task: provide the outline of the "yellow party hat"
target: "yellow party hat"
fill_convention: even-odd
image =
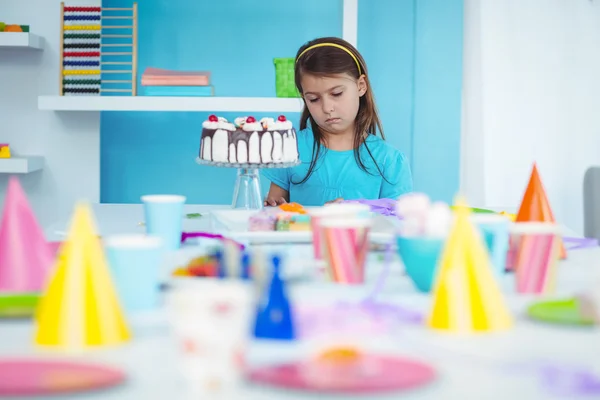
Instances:
[[[68,236],[55,263],[53,273],[37,310],[35,342],[39,345],[60,348],[66,350],[81,350],[92,347],[115,345],[130,340],[130,333],[113,284],[100,240],[97,235],[91,211],[87,205],[79,204],[76,208]]]
[[[450,233],[439,261],[438,270],[433,295],[433,306],[427,323],[432,328],[462,333],[478,331],[496,331],[510,328],[512,324],[512,318],[506,306],[501,292],[495,279],[489,255],[485,247],[482,237],[472,224],[469,216],[470,212],[465,200],[459,197],[456,203],[455,213],[456,217],[455,223]]]

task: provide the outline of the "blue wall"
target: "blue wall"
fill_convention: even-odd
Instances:
[[[370,76],[388,140],[410,157],[415,177],[415,189],[428,192],[435,199],[451,200],[458,186],[460,138],[460,93],[462,69],[462,0],[360,0],[358,48],[367,60]],[[210,70],[217,96],[241,96],[258,97],[275,95],[273,57],[294,57],[298,47],[308,40],[321,36],[342,36],[342,1],[305,0],[301,2],[226,0],[222,2],[147,0],[139,3],[139,71],[152,67],[192,70]],[[155,113],[103,112],[101,118],[101,202],[137,203],[141,195],[153,192],[185,194],[189,203],[230,203],[236,171],[195,165],[202,120],[207,119],[208,113]],[[129,6],[131,2],[124,0],[104,0],[103,6]],[[296,124],[300,115],[288,114]],[[224,113],[231,121],[238,114]],[[257,119],[267,115],[256,114]]]

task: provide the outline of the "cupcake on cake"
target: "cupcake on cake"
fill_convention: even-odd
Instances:
[[[208,161],[230,163],[269,164],[276,163],[293,162],[298,160],[298,153],[296,132],[291,122],[284,115],[280,115],[276,120],[272,118],[264,118],[258,121],[252,116],[235,118],[234,123],[228,122],[225,118],[212,115],[203,124],[200,146],[199,158]]]

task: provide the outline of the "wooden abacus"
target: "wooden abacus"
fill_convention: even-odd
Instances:
[[[82,6],[65,6],[63,1],[61,5],[60,69],[59,88],[60,95],[95,95],[128,93],[132,96],[137,96],[137,79],[138,15],[137,2],[133,3],[131,8],[110,8]],[[130,21],[130,25],[111,24],[113,20],[120,24],[120,20]],[[111,79],[102,79],[107,75],[112,75]]]

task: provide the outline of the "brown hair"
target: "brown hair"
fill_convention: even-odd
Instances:
[[[377,135],[377,130],[383,139],[385,139],[373,92],[368,78],[366,62],[356,48],[344,40],[336,37],[326,37],[313,40],[303,45],[297,52],[295,68],[295,83],[299,92],[303,93],[301,82],[303,74],[309,74],[319,76],[328,76],[345,73],[358,80],[363,73],[367,88],[365,94],[359,98],[359,107],[355,122],[354,155],[359,167],[364,171],[370,174],[360,156],[360,147],[363,143],[367,151],[374,162],[379,174],[383,175],[365,141],[367,135]],[[298,184],[304,183],[312,174],[319,156],[323,135],[317,123],[310,114],[305,101],[300,120],[300,130],[307,129],[309,119],[314,137],[313,151],[310,165],[307,174]],[[310,48],[316,45],[328,43],[333,45],[323,45]]]

